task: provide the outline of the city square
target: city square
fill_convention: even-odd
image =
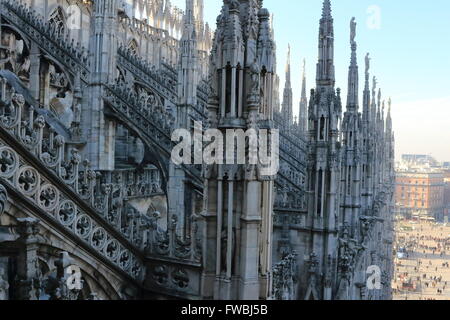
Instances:
[[[438,224],[429,220],[421,220],[417,221],[409,220],[400,220],[396,226],[396,240],[395,244],[396,252],[394,277],[392,285],[394,300],[450,300],[450,270],[449,266],[450,256],[450,225]]]

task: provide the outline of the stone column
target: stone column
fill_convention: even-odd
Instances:
[[[42,279],[41,280],[42,275],[39,267],[39,263],[37,251],[39,247],[37,235],[39,231],[38,226],[39,220],[31,218],[22,218],[17,220],[19,224],[18,230],[23,247],[19,255],[18,264],[18,276],[16,284],[18,288],[18,298],[21,300],[39,300],[39,298],[43,288]]]
[[[88,144],[87,149],[89,159],[93,169],[98,170],[110,170],[110,164],[108,159],[112,156],[111,151],[108,147],[109,143],[106,139],[109,129],[103,113],[104,105],[103,97],[104,91],[103,84],[114,83],[116,72],[116,61],[118,40],[117,37],[118,32],[117,15],[117,1],[98,0],[95,4],[95,9],[93,22],[93,31],[91,34],[89,47],[91,66],[91,74],[88,103],[83,104],[82,121]]]
[[[202,259],[203,270],[201,284],[201,294],[204,299],[213,299],[219,295],[219,291],[218,287],[219,283],[217,274],[216,263],[220,256],[220,250],[217,250],[217,210],[218,181],[213,179],[207,179],[205,185],[205,202],[210,201],[209,205],[204,207],[208,209],[202,213],[203,225],[202,235],[203,243],[203,261]]]
[[[40,51],[36,43],[32,42],[31,41],[30,58],[30,77],[29,82],[30,90],[31,94],[35,100],[39,101],[40,83]]]
[[[184,170],[180,167],[170,162],[169,167],[168,195],[168,202],[169,206],[168,211],[168,216],[171,217],[175,215],[178,219],[177,230],[176,229],[177,234],[181,236],[185,236],[185,215],[186,211],[185,200],[185,194],[186,190],[185,183],[186,178]]]
[[[259,226],[261,222],[261,182],[257,181],[247,181],[246,199],[246,209],[243,214],[241,221],[241,232],[240,255],[241,266],[240,269],[240,279],[239,300],[257,300],[259,296]]]

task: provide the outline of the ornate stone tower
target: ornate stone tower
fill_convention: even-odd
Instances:
[[[88,158],[94,168],[105,170],[110,170],[114,169],[114,144],[115,124],[111,121],[105,121],[104,114],[103,85],[113,83],[116,75],[116,56],[118,41],[118,0],[100,0],[94,2],[93,27],[94,31],[91,34],[89,47],[94,48],[90,57],[91,61],[91,79],[89,97],[89,103],[82,104],[84,109],[82,113],[85,117],[81,122],[85,125],[83,129],[87,132],[86,137],[88,140]]]
[[[323,4],[322,17],[320,21],[319,42],[319,59],[317,65],[316,90],[312,90],[309,108],[309,133],[310,137],[308,163],[308,220],[309,228],[313,230],[310,241],[310,252],[317,255],[317,263],[318,273],[324,275],[323,282],[318,285],[321,299],[328,300],[332,298],[332,285],[336,280],[336,247],[338,227],[339,203],[339,156],[340,148],[338,142],[338,126],[341,116],[341,107],[340,91],[335,89],[334,50],[334,40],[333,19],[331,13],[331,5],[329,0],[325,0]]]
[[[198,51],[197,38],[196,23],[194,13],[194,0],[186,0],[186,10],[184,18],[184,24],[183,33],[180,42],[180,52],[178,72],[178,96],[180,100],[180,105],[196,105],[197,95],[197,88],[199,81]]]
[[[395,141],[393,129],[392,116],[391,117],[392,103],[391,98],[389,98],[388,103],[388,110],[386,120],[385,143],[386,141],[386,164],[387,164],[385,172],[386,174],[385,181],[391,181],[392,178],[395,178]]]
[[[357,45],[355,41],[356,31],[356,25],[355,18],[352,18],[350,25],[351,34],[350,38],[351,52],[351,58],[348,76],[348,86],[347,107],[342,124],[342,142],[343,146],[341,168],[341,184],[340,188],[341,204],[341,214],[339,220],[340,227],[339,238],[338,277],[338,287],[336,295],[336,299],[347,300],[352,298],[353,268],[357,263],[358,258],[357,254],[360,237],[361,199],[362,138],[361,124],[361,120],[359,112],[358,91],[359,82],[358,76],[357,53],[356,55]]]
[[[344,115],[342,126],[342,135],[343,149],[341,185],[341,197],[342,210],[341,223],[350,227],[350,233],[352,237],[358,237],[357,233],[359,222],[361,203],[361,162],[362,158],[361,121],[359,113],[358,90],[359,81],[358,76],[357,53],[356,55],[357,45],[355,41],[356,29],[356,25],[355,18],[352,18],[350,25],[351,27],[351,59],[348,77],[348,86],[347,109]]]
[[[270,129],[272,121],[272,100],[274,69],[274,47],[270,29],[269,12],[261,7],[263,1],[249,0],[226,0],[223,6],[221,15],[217,19],[217,29],[210,59],[210,94],[208,106],[210,128],[216,129],[216,140],[225,137],[228,152],[225,163],[219,159],[224,153],[222,149],[211,152],[217,157],[215,161],[205,167],[205,209],[203,214],[204,222],[204,269],[202,277],[202,290],[204,298],[225,299],[264,299],[269,296],[270,288],[273,182],[270,177],[263,177],[260,164],[253,164],[248,160],[245,165],[236,162],[235,135],[228,133],[250,130],[260,133],[262,128]],[[259,148],[245,142],[245,160],[253,159]],[[213,142],[207,148],[213,148]]]
[[[365,84],[363,94],[363,108],[362,121],[363,143],[363,154],[362,177],[362,205],[363,213],[367,216],[367,211],[371,202],[373,194],[372,188],[373,184],[372,171],[373,171],[372,160],[372,148],[371,117],[371,108],[370,83],[369,85],[370,77],[369,73],[370,67],[370,60],[369,53],[367,53],[365,59]]]

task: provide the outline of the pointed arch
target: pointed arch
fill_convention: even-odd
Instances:
[[[55,30],[56,34],[61,35],[65,35],[67,31],[67,16],[64,10],[61,6],[58,5],[52,10],[48,17],[48,21],[51,26]]]
[[[127,48],[135,55],[139,55],[139,45],[135,38],[132,38],[128,43]]]

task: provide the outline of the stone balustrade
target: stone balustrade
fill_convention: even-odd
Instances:
[[[54,26],[47,22],[34,11],[25,5],[15,0],[1,0],[0,5],[2,9],[2,16],[28,36],[29,40],[36,42],[41,49],[46,51],[50,55],[54,57],[68,69],[73,73],[79,71],[82,79],[87,81],[89,73],[89,54],[88,50],[79,44],[69,39],[69,34],[66,29],[64,34],[59,33]]]

